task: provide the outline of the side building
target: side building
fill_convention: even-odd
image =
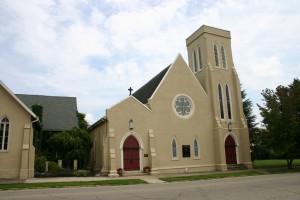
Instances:
[[[0,178],[11,179],[25,179],[34,177],[34,168],[35,148],[33,145],[33,123],[39,123],[38,117],[1,81],[0,82]]]
[[[40,141],[41,142],[35,141],[36,148],[45,154],[49,156],[53,156],[53,148],[51,152],[51,148],[47,143],[47,141],[54,133],[71,130],[74,126],[78,126],[77,109],[77,102],[76,97],[55,96],[37,95],[19,94],[15,94],[28,108],[32,110],[33,106],[37,105],[41,106],[42,110],[42,116],[40,120],[42,125],[42,131]]]

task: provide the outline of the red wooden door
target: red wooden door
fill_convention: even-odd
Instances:
[[[225,142],[225,146],[226,160],[226,164],[237,164],[236,155],[236,145],[234,140],[230,135],[226,138]]]
[[[140,166],[139,151],[139,144],[135,137],[133,136],[129,136],[125,141],[123,147],[123,156],[124,170],[128,171],[133,170],[140,170]]]

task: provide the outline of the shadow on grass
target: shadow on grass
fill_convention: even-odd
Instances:
[[[159,179],[167,182],[184,181],[188,181],[203,180],[214,179],[223,178],[234,177],[251,176],[260,175],[264,174],[264,173],[257,171],[242,171],[244,172],[239,172],[223,173],[211,174],[199,175],[189,176],[171,177],[161,178]]]
[[[126,179],[122,180],[114,180],[94,181],[90,181],[70,182],[59,182],[39,183],[22,183],[4,184],[0,184],[0,190],[15,190],[26,189],[45,188],[56,188],[71,187],[100,186],[106,186],[125,185],[126,185],[146,184],[146,182],[142,180],[138,179]]]

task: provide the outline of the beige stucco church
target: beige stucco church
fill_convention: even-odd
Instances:
[[[38,118],[2,81],[0,81],[0,150],[0,178],[25,179],[34,177],[34,167],[35,149],[33,145],[33,123],[39,123]]]
[[[250,147],[247,124],[243,111],[239,78],[234,67],[231,48],[231,36],[229,31],[218,29],[207,26],[203,26],[186,39],[189,63],[187,64],[179,53],[173,63],[162,71],[142,87],[127,98],[106,110],[106,115],[90,127],[91,136],[94,142],[91,158],[91,164],[94,170],[99,170],[103,175],[116,176],[118,168],[122,168],[125,172],[136,171],[143,171],[143,167],[150,166],[152,174],[165,173],[176,173],[210,171],[217,170],[226,171],[231,164],[242,164],[251,169]]]

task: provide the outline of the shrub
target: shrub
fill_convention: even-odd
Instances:
[[[145,166],[143,169],[144,173],[149,173],[151,170],[152,169],[148,166]]]
[[[122,168],[118,168],[117,171],[118,174],[121,175],[123,174],[123,169]]]
[[[35,164],[34,169],[35,167],[35,172],[40,173],[44,173],[45,171],[46,163],[45,165],[46,160],[46,157],[44,156],[36,156],[35,159]]]
[[[48,173],[53,176],[57,176],[60,170],[60,168],[56,162],[50,161],[49,160],[48,169]]]
[[[85,177],[91,175],[90,171],[88,170],[76,170],[78,171],[74,171],[74,175],[77,177]]]
[[[60,168],[59,173],[58,171],[58,176],[61,177],[67,177],[74,176],[73,171],[69,168]]]

